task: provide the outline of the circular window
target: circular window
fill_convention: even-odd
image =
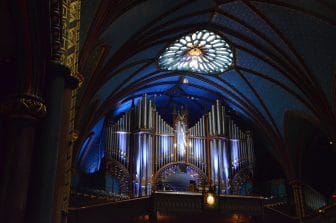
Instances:
[[[213,32],[206,30],[201,30],[186,35],[177,40],[165,49],[158,61],[160,67],[165,70],[178,71],[191,71],[193,72],[210,74],[217,73],[221,73],[229,69],[233,60],[233,54],[231,48],[221,36]]]

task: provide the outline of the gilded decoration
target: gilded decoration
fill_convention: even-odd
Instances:
[[[77,78],[78,84],[77,88],[80,88],[82,85],[84,81],[84,76],[78,72],[76,72],[73,76],[76,80]]]
[[[71,133],[70,131],[70,138],[71,142],[76,142],[78,140],[79,136],[79,131],[75,130],[74,129]]]
[[[71,94],[72,99],[69,106],[70,108],[69,120],[70,120],[68,132],[71,142],[67,151],[65,155],[66,159],[65,163],[64,188],[62,201],[62,211],[67,214],[68,209],[70,193],[72,161],[73,144],[78,138],[79,133],[75,129],[75,124],[74,122],[76,113],[75,108],[77,93],[77,89],[83,84],[84,78],[78,71],[79,40],[80,16],[81,0],[65,0],[61,1],[55,0],[58,4],[56,10],[56,17],[58,10],[62,12],[58,20],[61,24],[60,28],[62,35],[60,38],[60,48],[58,48],[61,55],[58,59],[61,64],[67,67],[71,70],[70,76],[75,79],[78,83],[74,89]],[[58,24],[55,25],[56,31],[58,31]],[[59,42],[55,41],[56,45]]]
[[[14,115],[29,115],[35,118],[41,118],[45,116],[46,112],[46,106],[42,99],[35,96],[25,95],[19,95],[21,96],[14,97],[4,102],[0,105],[0,112],[1,114]]]

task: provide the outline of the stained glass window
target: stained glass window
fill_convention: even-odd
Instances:
[[[219,35],[213,32],[206,30],[201,30],[186,35],[177,40],[165,49],[158,61],[160,67],[165,70],[185,71],[189,71],[201,73],[221,73],[229,69],[233,60],[233,54],[231,49],[227,42]]]

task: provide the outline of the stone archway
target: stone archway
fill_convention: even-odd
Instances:
[[[194,187],[199,187],[207,184],[208,179],[205,173],[200,169],[196,166],[190,163],[184,162],[173,162],[167,164],[158,170],[156,174],[155,173],[154,183],[156,190],[180,191],[187,191],[187,187],[191,184],[194,184]]]

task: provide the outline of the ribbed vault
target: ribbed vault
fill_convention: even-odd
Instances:
[[[240,118],[266,138],[271,146],[271,152],[282,165],[288,177],[295,177],[297,173],[291,156],[293,148],[286,141],[285,112],[290,111],[302,112],[317,125],[331,141],[336,140],[335,102],[336,98],[335,88],[336,44],[336,3],[331,0],[318,0],[301,1],[279,0],[264,1],[260,0],[184,1],[158,1],[154,0],[142,1],[95,1],[85,0],[82,5],[81,48],[79,67],[86,80],[79,94],[77,122],[80,127],[83,141],[98,120],[107,115],[117,116],[126,111],[144,94],[154,101],[159,111],[169,120],[173,107],[182,105],[188,108],[192,122],[198,119],[218,98],[230,108],[232,115]],[[209,75],[185,71],[168,71],[160,69],[158,65],[158,58],[166,47],[182,36],[201,29],[205,29],[219,33],[232,48],[234,56],[233,66],[226,72]]]

